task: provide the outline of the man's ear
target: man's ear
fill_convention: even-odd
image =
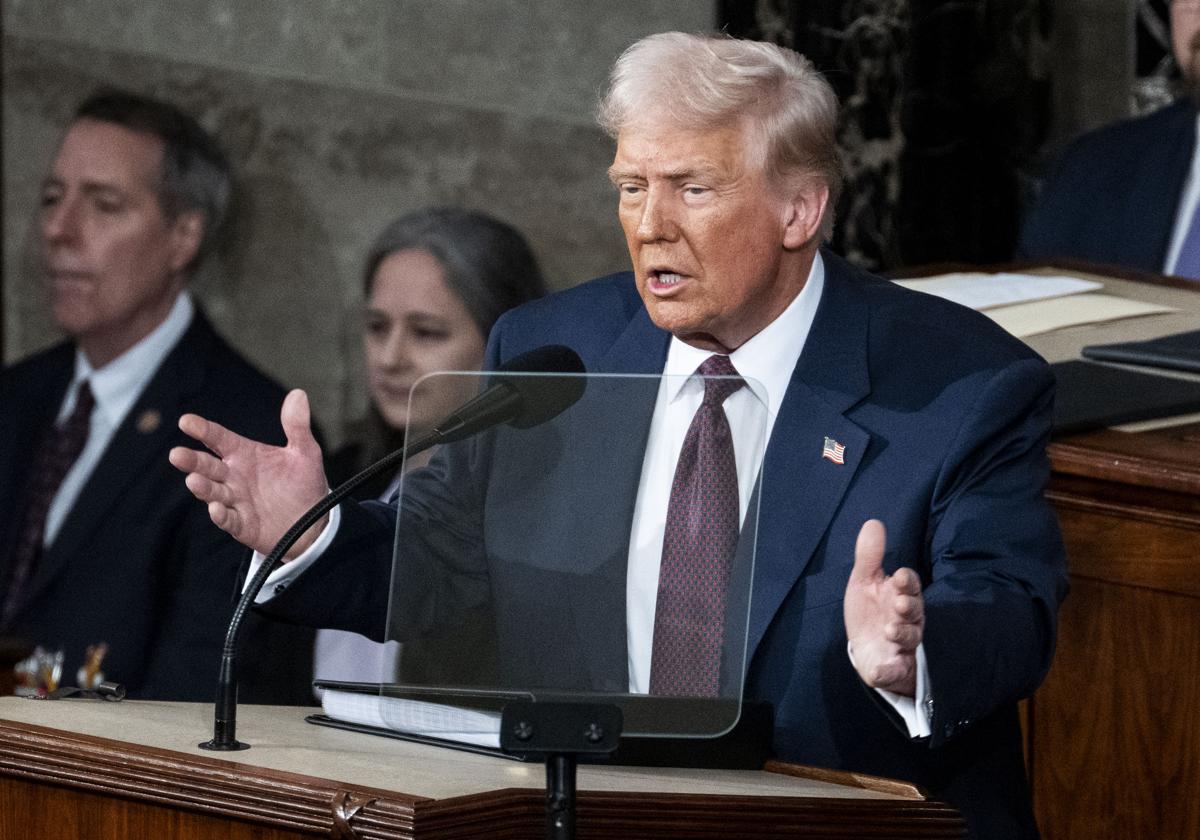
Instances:
[[[818,236],[827,207],[830,192],[826,185],[814,179],[806,178],[791,188],[785,207],[783,247],[787,250],[798,250],[809,244]]]
[[[170,235],[172,241],[171,268],[177,272],[182,271],[188,267],[198,254],[205,230],[204,215],[200,210],[180,213],[172,224]]]

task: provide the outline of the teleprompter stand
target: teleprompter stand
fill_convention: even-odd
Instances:
[[[582,703],[515,701],[506,704],[502,712],[500,740],[501,748],[507,752],[524,756],[544,755],[547,782],[546,799],[546,837],[550,840],[575,840],[576,772],[579,755],[611,755],[618,747],[623,723],[621,710],[616,705]]]

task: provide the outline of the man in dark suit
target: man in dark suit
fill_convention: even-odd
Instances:
[[[1046,181],[1039,199],[1024,224],[1016,256],[1025,259],[1067,258],[1200,279],[1200,229],[1189,245],[1189,233],[1194,225],[1200,179],[1195,176],[1199,64],[1196,58],[1200,48],[1200,3],[1179,1],[1171,5],[1172,40],[1177,63],[1188,82],[1188,95],[1170,106],[1140,118],[1122,121],[1086,134],[1068,148]]]
[[[163,462],[169,449],[181,441],[176,422],[184,410],[200,406],[250,434],[280,440],[277,413],[285,391],[251,366],[220,338],[186,291],[187,281],[211,242],[229,201],[230,177],[225,157],[195,121],[169,104],[113,90],[92,96],[75,112],[43,184],[39,216],[42,261],[54,319],[70,340],[7,368],[0,375],[0,633],[64,653],[63,685],[95,678],[85,666],[88,649],[107,651],[90,664],[139,699],[212,700],[224,632],[236,593],[230,580],[247,559],[246,550],[211,524]],[[271,652],[246,685],[248,700],[306,703],[310,635],[261,621],[255,631]]]
[[[447,446],[406,484],[398,545],[405,559],[387,631],[409,639],[451,625],[466,611],[492,610],[501,682],[694,697],[724,693],[727,673],[741,636],[725,627],[725,595],[736,596],[739,568],[719,565],[752,530],[756,547],[744,670],[746,695],[775,705],[775,751],[783,759],[911,779],[962,809],[976,837],[1036,837],[1024,775],[1015,702],[1033,691],[1049,666],[1066,575],[1057,524],[1043,496],[1053,382],[1043,361],[979,314],[899,288],[820,250],[841,176],[835,147],[836,101],[824,80],[798,55],[770,45],[667,33],[635,43],[617,63],[601,121],[618,142],[611,175],[634,268],[519,308],[500,319],[489,341],[492,368],[535,346],[560,343],[576,350],[591,373],[666,374],[628,392],[594,383],[560,421],[526,430],[500,430],[486,442]],[[292,392],[281,413],[289,445],[282,450],[249,441],[195,415],[182,426],[221,457],[181,448],[170,455],[218,524],[261,552],[325,489],[303,394]],[[261,610],[282,618],[335,624],[377,637],[384,634],[395,506],[346,505],[303,538],[292,561],[270,579]],[[257,473],[269,460],[283,470]]]

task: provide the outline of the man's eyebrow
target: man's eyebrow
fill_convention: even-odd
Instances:
[[[640,177],[636,171],[632,169],[614,166],[609,167],[607,171],[607,175],[610,181],[615,184],[622,180]]]

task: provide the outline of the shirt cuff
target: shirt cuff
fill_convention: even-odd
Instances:
[[[269,574],[264,584],[255,598],[255,604],[261,604],[267,602],[282,591],[319,558],[330,545],[340,525],[340,504],[330,511],[329,521],[315,542],[294,560],[279,566]],[[265,560],[265,555],[255,551],[251,559],[248,573],[243,588],[243,592]]]
[[[923,644],[916,649],[916,676],[915,697],[910,697],[880,688],[874,689],[897,713],[902,719],[911,738],[921,738],[930,736],[933,701],[928,672],[927,662]],[[847,652],[853,665],[853,652],[848,643]]]

